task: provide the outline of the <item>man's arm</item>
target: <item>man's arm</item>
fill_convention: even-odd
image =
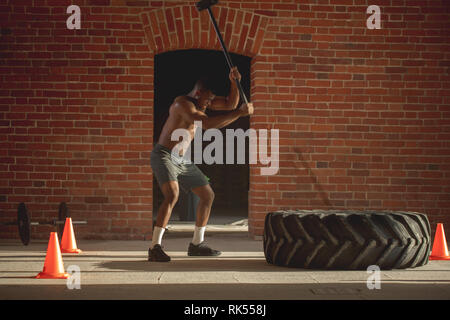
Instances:
[[[239,91],[235,80],[241,81],[241,76],[239,72],[235,66],[234,68],[230,70],[229,78],[230,80],[230,91],[228,97],[217,96],[211,103],[208,109],[215,110],[232,110],[236,109],[237,105],[238,105],[240,96],[239,95]]]
[[[249,115],[253,113],[253,106],[250,102],[248,105],[243,104],[240,108],[223,115],[209,117],[204,113],[196,109],[194,105],[190,102],[186,101],[177,101],[174,107],[185,120],[190,123],[194,123],[194,121],[201,121],[204,129],[216,128],[220,128],[224,127],[237,120],[238,118]]]

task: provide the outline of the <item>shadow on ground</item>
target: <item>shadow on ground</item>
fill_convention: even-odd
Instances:
[[[279,267],[268,264],[264,259],[249,257],[240,257],[237,259],[230,258],[214,259],[205,259],[179,258],[168,263],[163,263],[143,261],[110,261],[96,264],[96,267],[117,270],[159,272],[185,272],[202,271],[206,272],[217,271],[231,271],[248,272],[261,271],[266,272],[295,271],[301,272],[306,270],[300,269],[295,269]]]

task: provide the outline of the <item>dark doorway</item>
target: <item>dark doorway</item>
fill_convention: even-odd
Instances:
[[[182,50],[163,53],[155,56],[154,99],[154,143],[158,141],[160,133],[169,113],[169,107],[177,96],[188,94],[192,89],[196,81],[202,76],[206,76],[210,79],[215,95],[228,96],[230,86],[229,71],[224,55],[221,51],[199,50]],[[246,164],[198,164],[199,169],[210,179],[210,184],[216,195],[210,218],[210,224],[225,224],[248,218],[249,167],[248,162],[248,138],[246,144]],[[250,97],[250,68],[251,58],[231,53],[232,61],[238,68],[242,76],[241,84],[247,96]],[[249,116],[238,120],[226,127],[221,129],[224,138],[226,129],[235,129],[240,128],[246,131],[249,127]],[[154,178],[153,199],[154,219],[163,197],[156,180]],[[180,219],[179,208],[172,213],[171,221],[176,221]],[[207,115],[213,116],[227,111],[215,111],[207,110]],[[226,156],[226,149],[224,145],[224,159]],[[205,142],[204,147],[209,143]]]

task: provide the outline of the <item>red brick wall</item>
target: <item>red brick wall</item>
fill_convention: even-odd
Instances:
[[[271,210],[333,208],[410,210],[427,213],[433,226],[440,221],[450,230],[450,107],[449,70],[450,66],[449,23],[449,4],[445,1],[394,0],[370,1],[336,0],[312,1],[222,1],[214,10],[231,51],[252,57],[252,97],[256,110],[251,119],[252,128],[280,129],[280,170],[276,176],[260,176],[259,165],[251,166],[249,201],[250,233],[261,236],[265,214]],[[188,48],[220,49],[206,13],[198,14],[192,7],[194,1],[98,0],[71,1],[55,0],[16,0],[1,2],[0,78],[0,216],[2,221],[13,218],[19,202],[25,201],[35,218],[55,216],[59,202],[66,201],[75,217],[88,219],[90,225],[76,229],[81,238],[140,239],[151,234],[152,202],[152,176],[149,159],[153,138],[153,57],[155,53]],[[66,30],[66,7],[72,4],[79,5],[82,13],[81,30]],[[366,29],[367,7],[375,3],[381,7],[381,30]],[[1,227],[1,237],[17,237],[14,228]],[[33,229],[35,237],[48,238],[47,228]]]
[[[139,15],[141,7],[121,5],[111,6],[109,1],[75,1],[81,8],[81,30],[67,30],[66,25],[66,9],[73,1],[14,1],[2,7],[3,36],[0,42],[2,58],[7,62],[0,66],[2,81],[0,106],[1,110],[1,194],[6,196],[1,205],[2,216],[12,217],[19,202],[25,201],[34,218],[55,217],[59,202],[66,201],[73,216],[79,219],[88,219],[90,225],[76,229],[81,238],[124,238],[143,239],[143,235],[151,233],[152,191],[152,176],[149,164],[149,157],[153,142],[152,110],[153,96],[153,59],[146,44]],[[34,228],[33,236],[48,238],[47,228]],[[16,237],[16,231],[12,228],[12,237]]]

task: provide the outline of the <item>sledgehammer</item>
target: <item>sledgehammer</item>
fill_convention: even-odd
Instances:
[[[228,51],[221,35],[219,28],[212,12],[211,7],[212,6],[218,3],[218,0],[203,0],[196,3],[196,8],[197,6],[198,11],[207,10],[209,14],[210,18],[212,22],[218,38],[221,45],[227,62],[230,69],[232,69],[234,66]],[[240,93],[240,95],[243,100],[245,104],[248,104],[248,100],[239,81],[240,80],[235,79],[236,83]]]

